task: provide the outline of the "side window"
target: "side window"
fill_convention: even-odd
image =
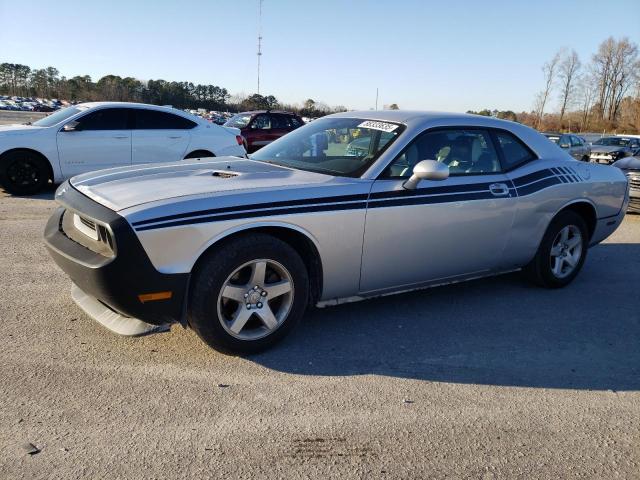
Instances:
[[[271,114],[270,116],[271,126],[272,129],[288,129],[290,128],[287,121],[287,117],[286,117],[282,115],[275,114]]]
[[[510,133],[504,132],[496,132],[496,137],[503,154],[504,160],[504,169],[509,170],[536,158],[536,156],[523,143]],[[562,136],[560,140],[562,142]]]
[[[572,146],[582,146],[583,144],[581,140],[577,137],[575,136],[571,136],[571,142]]]
[[[252,130],[253,129],[270,129],[271,127],[271,123],[270,116],[265,114],[261,114],[257,116],[256,116],[251,125]]]
[[[294,128],[292,129],[298,128],[303,125],[303,121],[302,123],[297,117],[290,116],[292,117],[287,117],[289,118],[290,128]]]
[[[102,109],[89,113],[78,120],[77,130],[87,131],[102,130],[124,130],[128,129],[128,114],[126,109],[118,108],[109,108],[105,109]]]
[[[194,122],[180,116],[165,112],[141,109],[135,109],[135,129],[142,130],[154,130],[177,129],[181,130],[194,128],[197,124]]]
[[[447,164],[451,175],[467,175],[500,172],[500,163],[489,134],[486,130],[468,129],[447,129],[441,130],[427,131],[414,140],[405,150],[388,168],[386,174],[387,178],[406,178],[411,176],[413,168],[417,163],[423,160],[434,160]]]

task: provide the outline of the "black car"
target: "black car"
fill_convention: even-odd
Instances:
[[[632,155],[634,151],[640,148],[640,139],[632,137],[613,136],[602,138],[592,143],[590,161],[597,163],[610,164],[624,157]]]
[[[612,165],[619,168],[624,172],[628,179],[630,188],[629,193],[630,197],[628,210],[629,212],[640,213],[640,148],[633,152],[633,156],[623,158]]]

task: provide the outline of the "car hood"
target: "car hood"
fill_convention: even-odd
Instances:
[[[613,166],[626,170],[640,170],[640,157],[627,157],[613,163]]]
[[[592,153],[611,153],[619,151],[625,151],[625,147],[619,146],[612,146],[596,145],[592,145],[591,149]]]
[[[173,198],[224,193],[234,193],[250,190],[277,190],[288,187],[326,182],[334,177],[326,175],[287,168],[256,161],[242,159],[235,157],[221,157],[210,161],[196,159],[170,163],[141,165],[97,171],[73,177],[70,182],[73,187],[93,200],[113,210],[118,211],[139,205]]]
[[[0,126],[0,136],[13,135],[19,135],[33,133],[34,131],[38,131],[42,129],[42,127],[39,127],[30,125],[18,124],[12,124],[8,125],[4,125]]]

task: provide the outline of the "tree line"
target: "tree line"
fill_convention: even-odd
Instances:
[[[285,108],[307,116],[317,117],[337,111],[345,111],[344,107],[331,108],[325,104],[309,99],[301,106],[281,104],[275,96],[255,94],[249,95],[231,95],[227,89],[214,85],[205,85],[188,82],[165,81],[161,79],[144,81],[131,77],[122,77],[115,75],[106,75],[95,81],[88,75],[65,78],[56,67],[33,69],[26,65],[3,62],[0,66],[0,94],[25,97],[56,98],[74,102],[95,101],[129,101],[171,106],[182,109],[191,109],[204,108],[208,110],[237,111],[263,109]]]

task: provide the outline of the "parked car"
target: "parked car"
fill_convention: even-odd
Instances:
[[[588,162],[590,158],[591,148],[589,144],[581,137],[576,135],[571,134],[545,133],[544,134],[547,138],[564,150],[577,160]]]
[[[34,104],[33,111],[38,112],[51,112],[55,111],[55,108],[49,105],[41,103],[39,103],[35,105]]]
[[[590,159],[594,162],[605,164],[611,164],[624,157],[632,155],[632,152],[640,147],[640,139],[632,137],[611,136],[602,138],[593,142]]]
[[[234,115],[223,125],[240,129],[242,135],[245,139],[245,147],[248,153],[252,153],[265,146],[284,135],[304,125],[302,118],[293,113],[282,111],[263,110],[257,111],[244,112]]]
[[[632,156],[623,158],[616,162],[612,165],[622,170],[628,178],[629,186],[629,194],[630,196],[628,208],[628,212],[640,213],[640,148],[634,151]]]
[[[226,352],[249,353],[268,347],[286,335],[302,317],[308,305],[329,305],[523,269],[534,282],[553,289],[570,284],[582,267],[588,248],[607,238],[621,224],[628,203],[626,178],[619,169],[571,160],[543,136],[523,125],[487,117],[395,111],[337,113],[317,120],[273,142],[246,159],[226,158],[124,168],[80,175],[61,185],[55,197],[60,205],[45,228],[46,245],[55,262],[73,279],[72,297],[89,316],[121,334],[144,334],[177,322],[190,326],[208,345]],[[348,145],[330,132],[358,129],[362,138],[370,138],[369,156],[347,155]]]
[[[98,102],[81,104],[60,110],[31,124],[0,126],[0,185],[13,194],[31,194],[41,190],[48,181],[58,183],[77,174],[106,168],[156,162],[176,161],[186,158],[221,156],[245,156],[243,141],[238,129],[221,127],[175,109],[142,104],[119,102]]]

